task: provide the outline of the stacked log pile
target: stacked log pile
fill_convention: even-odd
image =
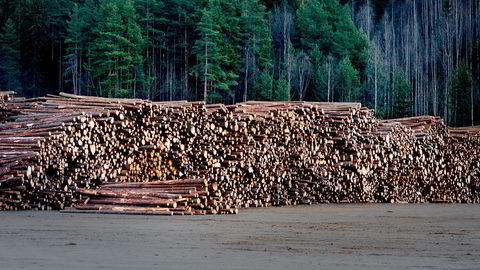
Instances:
[[[275,102],[247,102],[234,105],[210,104],[183,101],[158,103],[129,99],[112,99],[62,94],[58,96],[30,99],[3,98],[0,110],[4,122],[0,127],[0,209],[61,209],[72,206],[68,211],[85,212],[169,215],[236,213],[238,208],[320,203],[325,202],[479,202],[479,156],[471,146],[478,146],[478,137],[472,136],[473,130],[447,130],[440,118],[422,117],[377,121],[372,111],[356,103]],[[454,149],[458,146],[465,150],[459,152]]]
[[[446,202],[469,203],[479,203],[479,165],[479,142],[474,133],[475,128],[465,128],[451,129],[447,128],[440,117],[424,116],[399,119],[382,120],[381,123],[397,123],[411,130],[415,139],[410,143],[405,156],[401,159],[403,170],[391,173],[389,177],[393,182],[394,190],[402,192],[404,194],[397,194],[396,198],[416,198],[406,201],[411,202]]]
[[[11,91],[0,91],[0,123],[3,123],[8,116],[8,112],[6,108],[8,102],[14,98],[15,92]]]

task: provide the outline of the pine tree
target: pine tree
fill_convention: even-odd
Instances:
[[[320,50],[317,45],[313,47],[315,48],[311,51],[313,68],[313,81],[312,85],[313,91],[313,95],[316,100],[327,101],[332,101],[333,99],[332,82],[334,75],[335,68],[333,68],[332,57],[326,57]]]
[[[85,26],[85,21],[82,19],[80,7],[75,3],[70,20],[67,27],[67,36],[65,40],[67,47],[67,53],[65,57],[66,61],[65,66],[65,72],[64,72],[67,82],[71,82],[74,94],[82,94],[81,78],[82,76],[82,60],[83,48],[85,40],[84,34]]]
[[[276,90],[273,95],[273,100],[278,101],[288,101],[289,97],[288,88],[288,80],[285,75],[278,80],[277,79]]]
[[[139,25],[142,31],[142,35],[144,40],[144,50],[143,54],[144,58],[143,79],[140,86],[142,89],[140,95],[141,96],[148,99],[153,99],[158,96],[157,89],[158,76],[157,75],[160,65],[158,60],[160,51],[165,40],[165,33],[161,26],[167,22],[165,11],[170,9],[165,7],[165,3],[163,1],[155,0],[137,0],[136,3]]]
[[[123,1],[109,0],[103,2],[101,6],[101,11],[102,17],[93,31],[96,37],[91,44],[89,56],[92,60],[91,69],[92,76],[101,95],[111,97],[129,97],[134,96],[137,84],[137,80],[143,76],[143,71],[138,70],[142,67],[143,59],[142,55],[144,43],[140,28],[136,20],[136,11],[132,0]]]
[[[394,94],[394,100],[392,116],[390,117],[397,118],[406,117],[411,115],[412,106],[412,102],[410,96],[410,91],[411,87],[409,83],[404,74],[396,73],[398,74],[394,74],[395,85]]]
[[[125,66],[126,70],[124,75],[125,77],[125,84],[122,88],[127,90],[127,94],[128,96],[131,89],[134,98],[136,98],[137,83],[141,84],[144,82],[143,71],[143,61],[144,63],[143,52],[145,43],[142,34],[141,29],[137,21],[137,16],[133,0],[127,0],[123,8],[123,16],[124,26],[126,31],[125,35],[126,41],[124,49],[128,56],[125,60]]]
[[[301,35],[301,45],[306,49],[312,50],[317,47],[321,51],[330,51],[333,44],[333,33],[332,24],[328,20],[329,15],[326,11],[324,1],[318,0],[310,0],[300,5],[297,11],[297,27]]]
[[[257,99],[264,100],[273,100],[274,86],[274,71],[273,58],[272,35],[270,22],[270,14],[266,14],[265,23],[258,26],[257,29],[259,39],[256,51],[256,56],[257,68],[254,75],[254,94],[253,96]],[[255,75],[258,73],[258,76]]]
[[[353,66],[349,58],[345,57],[339,64],[338,70],[339,78],[339,92],[341,97],[341,101],[355,101],[359,99],[359,90],[360,82],[358,76],[358,72]]]
[[[221,29],[214,19],[214,10],[212,10],[210,6],[203,10],[201,20],[197,26],[197,31],[200,37],[195,41],[194,50],[197,56],[196,72],[203,82],[203,98],[206,103],[209,99],[209,95],[215,95],[211,89],[212,81],[217,81],[218,77],[217,73],[221,55],[217,41],[222,38]]]
[[[322,100],[334,101],[336,97],[340,97],[340,100],[359,100],[362,96],[359,91],[360,79],[365,69],[365,65],[368,59],[368,46],[367,39],[354,25],[347,9],[334,0],[307,0],[301,3],[297,11],[297,27],[300,37],[300,54],[307,53],[308,57],[302,57],[303,60],[310,59],[311,63],[306,61],[302,66],[307,67],[311,64],[313,82],[309,88],[313,88],[313,96]],[[339,86],[343,92],[338,93],[334,93],[334,88],[335,84]],[[338,67],[333,67],[336,62],[340,63]],[[336,71],[338,71],[338,76],[333,76]],[[300,93],[305,91],[307,89],[301,89]],[[309,78],[302,78],[302,80],[309,80]],[[309,72],[304,72],[304,74],[309,74]]]
[[[466,65],[460,65],[458,69],[455,70],[449,79],[449,107],[450,115],[449,124],[456,126],[467,126],[471,125],[471,119],[470,112],[472,104],[471,103],[471,98],[472,85],[473,81],[471,72]]]
[[[235,9],[233,5],[230,1],[222,0],[211,0],[203,11],[201,20],[196,27],[200,38],[196,40],[193,50],[197,55],[198,61],[196,67],[197,73],[203,81],[203,97],[205,101],[214,102],[224,101],[224,96],[231,96],[233,87],[238,84],[239,72],[241,66],[240,61],[239,43],[240,41],[238,25],[238,14],[235,14]]]
[[[273,75],[272,68],[272,49],[271,44],[272,42],[271,33],[267,19],[265,7],[259,0],[244,0],[241,4],[240,30],[242,35],[243,64],[243,96],[242,100],[245,101],[250,97],[263,97],[271,99],[271,95],[272,87],[271,76]],[[252,93],[248,93],[251,83],[260,85],[254,87]],[[260,76],[255,76],[260,72]]]
[[[101,8],[101,12],[102,16],[95,29],[93,30],[96,36],[95,40],[93,41],[89,57],[93,58],[91,71],[100,95],[108,97],[120,96],[122,91],[121,73],[126,69],[121,65],[128,55],[122,51],[122,46],[126,44],[126,40],[123,36],[123,24],[120,9],[114,0],[103,1]]]
[[[20,82],[20,58],[19,37],[17,33],[16,27],[12,19],[9,18],[6,22],[2,30],[0,37],[0,72],[1,78],[2,88],[6,90],[15,91],[20,93],[22,90],[22,86]]]

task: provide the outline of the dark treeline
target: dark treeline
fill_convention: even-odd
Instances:
[[[404,0],[390,1],[368,0],[353,0],[352,15],[355,24],[367,34],[370,41],[370,57],[367,74],[369,89],[373,89],[375,94],[374,105],[383,115],[389,116],[395,109],[397,96],[408,97],[407,113],[415,115],[429,114],[443,116],[450,125],[465,125],[480,124],[480,0]],[[351,4],[351,1],[344,1],[344,4]],[[405,87],[405,91],[400,89]]]
[[[365,0],[344,1],[332,0],[41,0],[0,0],[0,90],[13,90],[27,97],[54,94],[62,91],[85,95],[146,98],[154,100],[176,100],[181,99],[231,103],[247,100],[288,100],[359,101],[376,110],[380,117],[398,117],[424,114],[443,115],[451,125],[480,124],[480,87],[480,0],[401,0],[393,1]]]

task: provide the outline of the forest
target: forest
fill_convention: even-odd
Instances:
[[[203,100],[209,103],[234,103],[249,100],[357,101],[374,110],[379,118],[392,118],[419,115],[441,115],[449,126],[480,125],[480,0],[207,0],[0,0],[0,89],[14,91],[27,98],[62,92],[94,96],[144,98],[157,101],[186,100]]]

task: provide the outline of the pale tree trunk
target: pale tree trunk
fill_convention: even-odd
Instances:
[[[366,1],[367,15],[367,36],[370,41],[370,35],[371,31],[370,20],[371,16],[370,15],[370,0],[368,0]]]
[[[410,74],[410,50],[409,46],[410,42],[409,43],[410,31],[410,11],[408,11],[407,14],[407,27],[406,32],[407,30],[406,37],[405,49],[406,65],[406,75],[408,80],[411,81]]]
[[[59,52],[58,69],[59,69],[58,73],[58,88],[59,92],[61,92],[63,88],[63,75],[62,70],[63,72],[62,63],[63,63],[62,58],[63,60],[62,51],[62,41],[60,41],[59,48]]]
[[[167,49],[166,56],[166,63],[165,80],[165,86],[167,90],[167,94],[166,99],[168,101],[170,101],[171,92],[170,85],[170,61],[169,52],[168,54],[169,49]]]
[[[474,85],[473,87],[474,84],[472,80],[471,87],[471,125],[474,126]]]
[[[136,67],[134,67],[134,75],[133,90],[133,98],[136,98],[136,94],[137,80],[137,74]]]
[[[188,86],[188,78],[189,80],[188,73],[188,51],[187,53],[188,47],[188,43],[187,28],[186,23],[187,25],[186,19],[186,15],[184,14],[185,21],[184,22],[184,99],[185,97],[189,100],[190,100],[190,96]]]
[[[450,29],[448,19],[448,15],[450,14],[443,14],[445,24],[446,32],[446,36],[444,36],[444,40],[443,45],[444,48],[442,56],[444,68],[444,118],[446,122],[447,120],[447,124],[449,123],[448,102],[448,85],[449,65],[448,55],[449,57],[450,39]]]
[[[287,15],[286,4],[286,0],[283,0],[283,51],[283,62],[288,61],[287,56],[288,47],[287,36]]]
[[[390,114],[392,114],[395,95],[395,82],[396,62],[396,39],[394,23],[394,17],[395,19],[394,12],[394,5],[395,1],[393,0],[392,0],[391,11],[391,21],[392,41],[392,46],[391,48],[392,52],[391,71],[391,86],[390,103],[389,101],[390,107]]]
[[[383,92],[384,90],[383,103],[383,107],[386,111],[387,106],[388,88],[387,90],[388,84],[385,82],[389,82],[389,72],[390,72],[388,64],[388,57],[386,56],[390,56],[389,51],[389,42],[387,37],[388,33],[387,26],[387,17],[385,14],[384,22],[383,20],[384,24],[383,40],[384,44],[383,61],[383,68],[386,75],[386,78],[384,79]],[[387,13],[388,12],[384,13],[387,14]]]
[[[458,69],[459,65],[459,55],[460,49],[459,30],[459,26],[458,7],[458,0],[455,0],[455,36],[456,62],[456,69]]]
[[[328,74],[327,91],[327,102],[333,101],[333,94],[331,99],[331,95],[331,62],[331,56],[328,56],[328,60],[327,64],[328,70]]]
[[[433,113],[436,117],[438,114],[438,97],[437,90],[436,69],[436,51],[433,49],[436,48],[436,42],[434,45],[432,42],[431,47],[431,53],[432,65],[431,70],[432,68],[433,90]],[[436,21],[435,16],[436,18],[436,13],[435,0],[429,0],[432,1],[433,15],[432,13],[430,17],[431,35],[431,40],[433,40],[434,32],[434,21]]]
[[[208,85],[207,87],[208,82],[207,78],[208,74],[208,42],[206,37],[205,48],[205,68],[204,75],[204,100],[206,104],[207,102],[207,94]]]
[[[413,62],[414,62],[414,75],[415,83],[414,87],[415,103],[415,115],[419,115],[419,91],[418,70],[418,46],[417,25],[416,4],[416,0],[413,0],[413,33],[414,45],[415,55],[414,53],[415,58]]]
[[[309,60],[307,59],[307,55],[303,52],[302,51],[299,55],[299,64],[297,60],[297,66],[299,77],[299,100],[302,101],[304,100],[309,83],[311,68]]]
[[[170,88],[170,101],[173,101],[174,97],[175,99],[174,86],[174,82],[176,71],[176,48],[177,46],[176,39],[174,39],[173,52],[173,56],[171,61],[170,76],[169,86]]]
[[[74,94],[78,94],[78,78],[77,80],[78,74],[78,46],[79,45],[75,44],[75,53],[72,70],[72,74],[73,92]]]
[[[473,49],[473,41],[474,43],[473,34],[474,26],[472,13],[474,10],[474,4],[473,0],[471,2],[471,4],[469,10],[469,28],[470,32],[469,34],[470,38],[470,42],[469,47],[470,45],[470,51],[468,59],[470,59],[470,64],[472,72],[474,70]],[[471,125],[473,126],[475,125],[474,116],[474,86],[475,78],[473,74],[472,74],[471,95]]]
[[[377,106],[378,90],[377,73],[377,59],[378,57],[377,52],[377,48],[375,45],[374,50],[374,69],[375,76],[374,80],[375,98],[375,113],[377,113]]]
[[[249,49],[247,45],[245,60],[245,70],[244,85],[244,89],[243,102],[245,102],[247,101],[248,89],[248,81],[249,67],[248,62],[249,64]]]
[[[287,61],[287,78],[288,84],[287,88],[288,94],[288,101],[292,100],[291,99],[291,66],[292,62],[290,50],[290,45],[289,36],[288,39],[288,44]]]

